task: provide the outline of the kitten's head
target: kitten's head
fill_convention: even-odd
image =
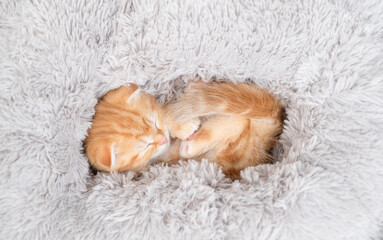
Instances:
[[[166,151],[169,146],[169,134],[164,124],[164,114],[162,109],[158,106],[153,97],[140,91],[136,85],[128,87],[121,87],[106,94],[97,104],[92,126],[88,133],[88,136],[85,142],[85,149],[91,164],[99,170],[110,171],[141,170],[147,167],[152,160]]]

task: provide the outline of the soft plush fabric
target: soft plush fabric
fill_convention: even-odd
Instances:
[[[383,229],[383,5],[381,0],[357,1],[295,1],[243,0],[113,1],[82,0],[64,1],[26,1],[2,0],[0,4],[0,239],[382,239]],[[90,126],[97,99],[110,90],[128,83],[137,83],[161,101],[172,99],[196,74],[205,79],[216,79],[237,82],[249,81],[274,92],[285,104],[288,117],[279,147],[275,150],[276,163],[247,168],[242,173],[242,180],[233,182],[225,178],[217,165],[206,162],[189,161],[175,166],[155,165],[138,177],[133,173],[93,174],[90,170],[82,145]]]

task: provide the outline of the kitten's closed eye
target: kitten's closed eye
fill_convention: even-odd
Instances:
[[[143,150],[146,151],[148,148],[153,147],[153,142],[149,142],[151,143],[147,143]]]

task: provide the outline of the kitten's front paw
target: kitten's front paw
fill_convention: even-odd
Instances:
[[[199,118],[196,118],[178,125],[171,129],[170,128],[170,133],[172,137],[176,137],[182,140],[184,140],[188,138],[190,136],[198,129],[200,125],[200,121]]]

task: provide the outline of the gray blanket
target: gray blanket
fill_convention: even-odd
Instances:
[[[26,1],[2,0],[0,4],[0,239],[327,239],[383,239],[383,197],[383,2],[379,0],[361,1],[295,1],[243,0],[109,1]],[[225,79],[235,82],[250,81],[260,87],[266,87],[275,93],[285,104],[288,116],[280,145],[275,152],[276,163],[251,167],[243,171],[241,181],[231,182],[225,177],[217,165],[206,162],[189,161],[176,166],[154,165],[140,177],[132,173],[108,174],[91,172],[82,145],[90,126],[97,99],[110,90],[128,83],[137,83],[161,101],[172,99],[196,74],[205,79]]]

